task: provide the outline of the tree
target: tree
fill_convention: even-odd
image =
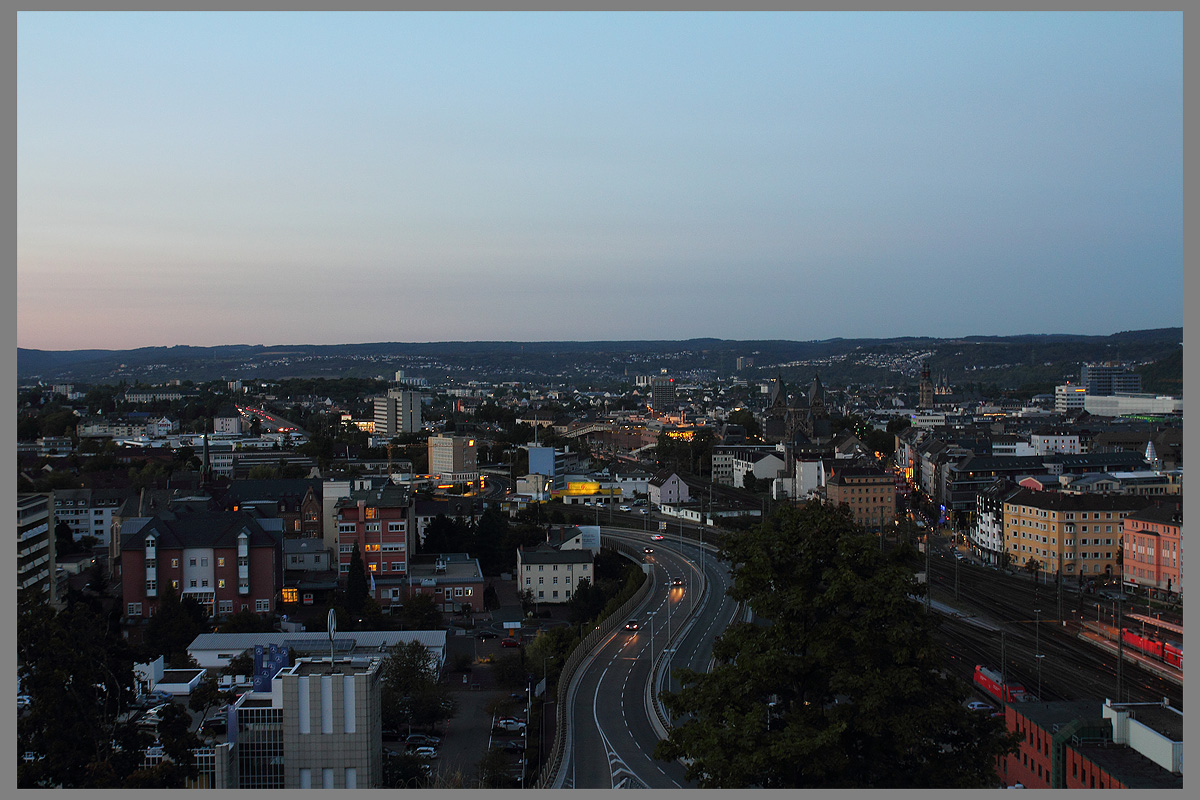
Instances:
[[[383,664],[381,672],[381,700],[383,724],[387,727],[411,726],[415,724],[431,726],[455,713],[455,704],[445,688],[440,685],[428,649],[417,640],[393,646]]]
[[[362,610],[365,600],[371,595],[368,584],[363,560],[356,541],[353,548],[347,575],[345,598],[347,610],[353,615],[357,615]]]
[[[1032,576],[1036,583],[1038,579],[1038,574],[1041,570],[1042,566],[1038,560],[1034,558],[1030,558],[1024,565],[1024,569]]]
[[[420,594],[411,594],[399,609],[399,619],[402,630],[438,630],[443,628],[442,613],[437,607],[432,595]]]
[[[274,629],[272,623],[266,618],[257,613],[247,609],[236,612],[223,622],[218,628],[219,633],[243,633],[270,632]]]
[[[181,600],[172,585],[167,581],[161,581],[159,604],[158,610],[150,619],[146,627],[144,637],[147,659],[151,660],[162,654],[167,663],[176,663],[187,659],[187,648],[198,635],[209,631],[209,622],[202,607],[193,599],[186,597]]]
[[[966,685],[943,674],[930,620],[912,596],[920,593],[903,547],[884,556],[845,510],[812,504],[800,509],[783,508],[754,530],[721,541],[722,556],[733,566],[732,598],[746,603],[769,624],[740,623],[730,626],[713,647],[716,664],[709,674],[680,669],[681,692],[664,694],[665,705],[676,715],[691,714],[654,751],[658,759],[688,758],[688,776],[704,787],[745,787],[786,788],[983,787],[996,785],[995,759],[1013,746],[997,720],[965,709]]]

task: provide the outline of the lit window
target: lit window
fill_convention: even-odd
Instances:
[[[282,591],[282,599],[284,603],[296,603],[298,598],[298,590],[295,588],[284,588]]]

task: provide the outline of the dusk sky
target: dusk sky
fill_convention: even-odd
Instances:
[[[148,346],[470,340],[795,339],[1060,333],[1099,334],[1182,325],[1182,15],[1178,13],[20,13],[18,31],[18,346],[51,350]]]

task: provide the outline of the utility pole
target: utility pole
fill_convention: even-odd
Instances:
[[[1116,702],[1120,703],[1122,686],[1124,654],[1123,653],[1123,609],[1121,600],[1116,600],[1117,616],[1116,620],[1117,634],[1117,653],[1118,657],[1116,673],[1117,690],[1116,691]]]

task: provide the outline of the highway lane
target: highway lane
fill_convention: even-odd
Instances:
[[[725,566],[707,554],[702,568],[708,584],[701,597],[701,561],[697,544],[675,540],[650,541],[650,534],[605,528],[604,533],[656,551],[646,557],[651,569],[652,591],[635,618],[641,626],[635,633],[619,627],[602,645],[591,662],[581,667],[577,685],[569,701],[572,725],[564,765],[555,786],[573,788],[686,788],[694,785],[684,779],[682,764],[656,761],[651,756],[659,736],[645,699],[653,661],[668,644],[668,629],[675,645],[670,666],[707,670],[711,657],[712,641],[736,615],[736,605],[724,594],[729,580]],[[671,587],[672,579],[683,579],[683,587]]]

